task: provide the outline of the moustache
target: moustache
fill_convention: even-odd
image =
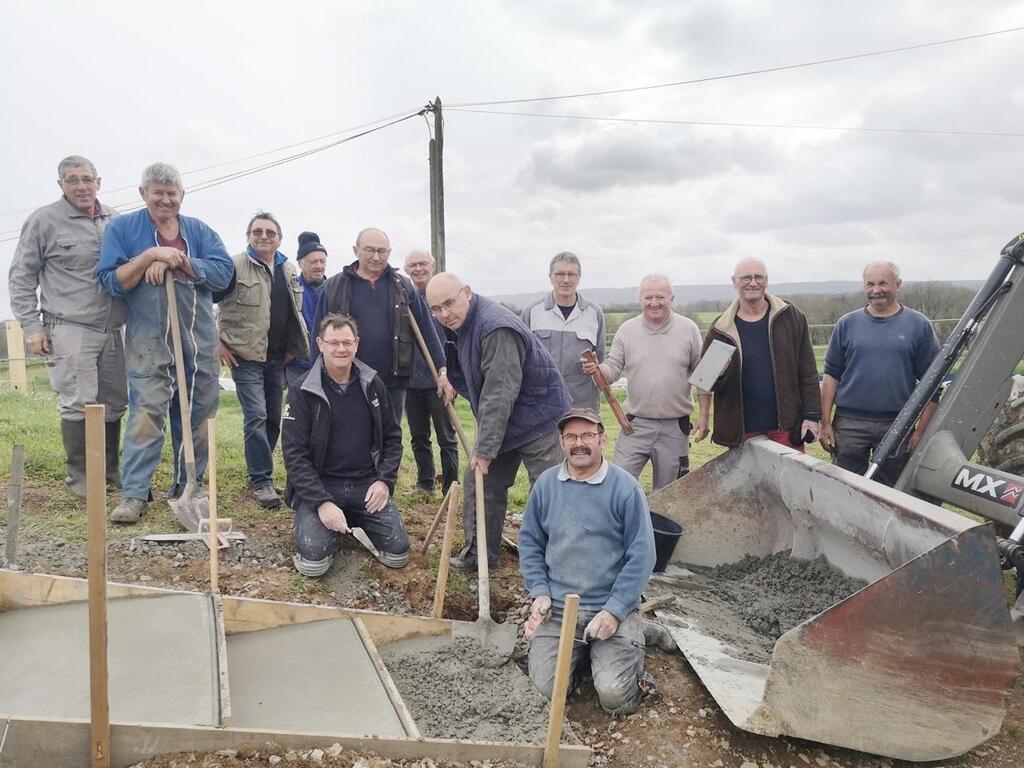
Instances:
[[[578,445],[570,451],[570,455],[574,456],[577,455],[589,455],[592,453],[591,449],[581,445]]]

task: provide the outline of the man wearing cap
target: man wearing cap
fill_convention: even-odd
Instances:
[[[310,353],[308,358],[294,358],[288,361],[285,367],[288,386],[300,384],[310,369],[313,361],[319,353],[314,340],[317,334],[315,323],[316,309],[324,288],[325,282],[327,251],[316,232],[304,231],[298,237],[298,248],[296,258],[300,272],[298,282],[302,290],[302,314],[307,330]]]
[[[243,415],[244,451],[251,488],[258,503],[264,508],[278,508],[282,502],[272,482],[274,449],[279,438],[285,382],[285,360],[309,358],[308,332],[302,313],[302,291],[295,268],[278,248],[282,237],[280,225],[271,213],[260,211],[253,216],[247,227],[248,245],[246,251],[233,257],[235,276],[227,292],[221,295],[218,319],[220,361],[229,367]]]
[[[605,359],[605,331],[603,310],[599,305],[586,299],[577,290],[581,275],[580,259],[571,252],[562,252],[553,257],[549,266],[549,279],[553,289],[551,293],[527,305],[522,312],[522,319],[540,339],[559,367],[570,393],[574,405],[599,410],[599,392],[593,377],[583,372],[580,360],[583,352],[594,352],[598,361]]]
[[[530,493],[519,534],[520,569],[533,602],[524,632],[529,639],[529,675],[535,686],[550,700],[552,691],[565,596],[576,592],[581,598],[575,634],[570,691],[575,687],[580,662],[588,654],[594,683],[602,707],[613,716],[625,715],[635,711],[644,690],[654,681],[644,671],[645,635],[638,609],[641,595],[652,573],[656,558],[651,517],[643,489],[629,473],[602,458],[607,439],[600,416],[589,408],[573,408],[557,421],[564,462],[542,473]]]
[[[435,466],[433,449],[431,443],[431,422],[433,425],[440,451],[443,493],[458,477],[459,465],[458,446],[455,434],[444,403],[437,393],[437,386],[426,362],[420,353],[416,355],[414,373],[406,393],[405,411],[409,426],[411,446],[417,468],[417,489],[429,493],[435,489]],[[405,270],[419,294],[424,296],[427,283],[435,273],[436,263],[430,253],[424,250],[414,250],[406,257]],[[433,322],[439,339],[444,343],[446,339],[444,328],[434,317]]]
[[[111,296],[95,283],[94,276],[104,229],[117,212],[96,200],[101,181],[92,162],[78,154],[61,159],[57,169],[62,198],[32,213],[24,223],[9,273],[9,289],[12,311],[25,333],[29,353],[48,355],[47,367],[52,388],[58,393],[62,440],[66,456],[66,487],[80,498],[86,495],[85,462],[85,405],[96,403],[106,406],[106,480],[117,484],[121,418],[128,404],[124,346],[121,330],[125,321],[125,301]]]
[[[556,420],[571,407],[569,394],[557,366],[529,328],[513,313],[499,304],[474,293],[456,274],[443,272],[431,278],[425,294],[431,311],[456,338],[451,360],[452,380],[459,393],[467,398],[477,422],[476,440],[464,482],[463,527],[467,546],[450,562],[453,568],[466,571],[477,567],[474,471],[479,469],[483,475],[488,567],[494,569],[498,564],[503,526],[507,509],[508,494],[521,464],[525,465],[532,484],[541,473],[561,460]]]

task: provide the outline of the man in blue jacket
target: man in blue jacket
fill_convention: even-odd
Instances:
[[[571,406],[571,398],[558,367],[542,344],[519,317],[501,305],[476,294],[453,273],[439,273],[427,284],[426,297],[431,311],[456,339],[457,359],[449,359],[452,385],[468,399],[477,423],[477,434],[464,485],[463,527],[467,545],[451,562],[452,567],[461,570],[476,569],[478,556],[475,537],[475,471],[478,467],[484,475],[484,486],[488,567],[495,568],[498,563],[509,490],[521,464],[525,465],[531,482],[561,460],[556,422]]]
[[[530,495],[519,536],[520,565],[526,587],[534,599],[524,632],[530,640],[529,673],[532,681],[547,698],[551,697],[565,596],[576,592],[581,598],[572,663],[573,676],[582,658],[589,653],[592,676],[602,707],[613,716],[633,713],[645,687],[654,682],[644,673],[645,635],[637,608],[656,561],[651,519],[643,489],[630,474],[602,458],[607,439],[599,414],[588,408],[574,408],[558,420],[564,463],[541,474]]]
[[[164,439],[164,424],[170,407],[175,479],[170,491],[172,497],[180,495],[186,482],[182,446],[182,431],[166,292],[164,280],[169,269],[173,277],[184,355],[185,378],[191,405],[191,429],[195,439],[197,474],[201,479],[207,463],[206,421],[216,414],[219,390],[218,335],[213,313],[213,293],[227,289],[234,273],[233,263],[219,235],[201,220],[179,215],[184,193],[180,174],[172,166],[158,162],[145,168],[139,192],[147,208],[113,219],[105,231],[96,273],[98,282],[113,296],[127,301],[125,340],[129,393],[129,410],[121,476],[122,500],[110,515],[113,522],[136,523],[152,498],[151,481],[159,462]]]

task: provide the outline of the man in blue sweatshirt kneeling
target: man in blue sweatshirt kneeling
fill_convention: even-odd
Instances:
[[[654,681],[644,672],[645,638],[638,610],[641,595],[655,566],[655,548],[651,518],[643,489],[630,474],[602,458],[607,439],[599,414],[588,408],[573,408],[558,421],[564,462],[540,475],[530,494],[520,531],[519,548],[521,569],[527,589],[534,599],[524,632],[530,640],[529,673],[533,683],[546,697],[551,698],[565,595],[578,592],[580,600],[575,646],[572,660],[571,691],[577,685],[579,664],[588,652],[593,680],[602,707],[613,716],[632,713],[637,707],[645,687]]]

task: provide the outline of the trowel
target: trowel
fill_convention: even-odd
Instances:
[[[353,537],[379,560],[381,556],[381,554],[378,549],[374,546],[369,537],[361,527],[351,527],[349,530]]]

